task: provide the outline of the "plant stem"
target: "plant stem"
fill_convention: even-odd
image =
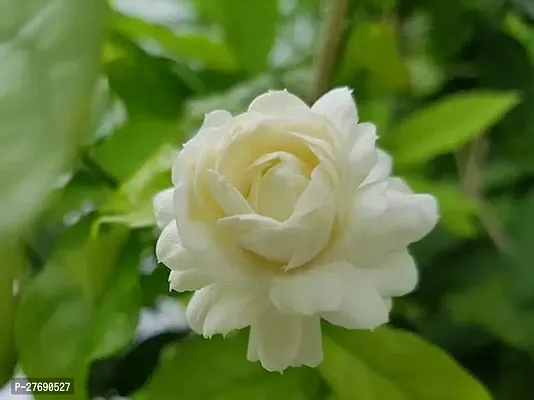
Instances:
[[[330,0],[326,17],[324,21],[322,36],[323,36],[321,45],[317,53],[315,62],[316,66],[315,71],[315,75],[308,102],[312,103],[327,91],[329,87],[334,69],[342,32],[345,20],[345,16],[348,8],[348,0]]]

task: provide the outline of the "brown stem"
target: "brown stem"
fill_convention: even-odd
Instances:
[[[315,71],[315,75],[311,91],[308,102],[312,103],[328,90],[335,64],[336,57],[341,38],[343,27],[348,6],[348,0],[330,0],[329,8],[323,26],[323,37],[321,45],[317,53],[315,61],[316,66]]]

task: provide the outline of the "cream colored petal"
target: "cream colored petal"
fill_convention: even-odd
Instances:
[[[253,213],[254,211],[246,200],[236,188],[231,185],[225,177],[212,170],[205,171],[207,184],[214,198],[227,215],[246,214]]]
[[[320,170],[313,176],[309,186],[299,199],[292,216],[286,222],[281,223],[271,218],[255,215],[239,215],[219,220],[218,225],[238,238],[239,244],[244,248],[270,260],[287,264],[286,269],[299,267],[309,261],[322,250],[329,238],[335,214],[335,203],[331,191],[322,179]]]
[[[214,284],[203,288],[197,291],[193,296],[187,308],[186,315],[189,325],[197,332],[202,334],[206,337],[210,337],[215,334],[221,334],[225,335],[231,331],[236,329],[240,329],[249,325],[258,315],[262,313],[265,304],[261,299],[261,292],[257,285],[252,284],[228,285]]]
[[[213,128],[217,128],[222,126],[232,119],[232,115],[228,111],[224,110],[215,110],[210,112],[205,115],[203,123],[200,129]]]
[[[390,254],[371,270],[375,280],[377,289],[382,297],[389,297],[402,296],[414,290],[417,284],[418,278],[418,273],[414,259],[410,255],[407,250]]]
[[[384,181],[388,180],[391,174],[392,166],[392,157],[387,153],[381,149],[377,149],[377,163],[365,179],[363,185],[374,183],[380,181]]]
[[[300,347],[292,366],[296,367],[304,365],[313,368],[318,366],[323,360],[322,337],[320,318],[318,317],[303,317],[301,331],[302,329]]]
[[[270,297],[273,304],[282,312],[303,315],[315,315],[322,312],[335,311],[339,309],[343,301],[343,291],[346,285],[346,276],[352,274],[353,267],[349,264],[340,262],[328,265],[320,265],[297,274],[285,275],[274,278],[271,282]]]
[[[190,269],[186,270],[174,270],[170,272],[169,279],[169,285],[170,289],[179,292],[200,290],[203,287],[213,283],[213,280],[209,278],[198,269]]]
[[[330,91],[317,100],[310,110],[329,119],[333,125],[337,127],[342,134],[348,134],[353,126],[357,123],[358,119],[357,109],[350,90],[344,86]]]
[[[174,188],[170,188],[160,192],[154,196],[153,201],[153,208],[158,228],[162,229],[170,222],[174,219],[173,198]]]
[[[156,244],[156,254],[158,261],[165,264],[171,269],[189,269],[190,258],[189,259],[186,251],[182,245],[175,221],[172,221],[166,225],[159,237]]]
[[[308,106],[300,99],[296,96],[284,90],[280,91],[270,91],[255,98],[251,103],[248,110],[250,111],[274,114],[283,113],[294,110],[307,110]]]
[[[349,171],[350,181],[352,185],[359,186],[370,174],[377,164],[378,160],[378,156],[376,146],[377,135],[376,134],[376,128],[373,124],[367,123],[357,124],[355,130],[358,132],[355,134],[356,138],[349,152]]]
[[[268,309],[251,324],[247,356],[247,360],[252,361],[259,360],[264,368],[269,371],[281,371],[295,364],[299,354],[302,338],[302,317],[291,315],[283,314],[273,309]]]
[[[287,153],[280,152],[279,159],[279,164],[273,166],[264,173],[257,182],[253,182],[250,195],[252,202],[256,202],[257,210],[260,214],[277,220],[282,222],[288,219],[293,212],[297,201],[308,185],[307,172],[301,161],[294,156]]]
[[[385,303],[374,284],[374,282],[368,271],[354,268],[352,273],[345,276],[345,286],[343,290],[343,301],[339,310],[331,312],[322,313],[321,316],[332,324],[344,327],[350,329],[374,329],[387,322],[389,318],[389,311]]]
[[[186,179],[189,169],[193,167],[200,155],[207,149],[213,146],[218,142],[222,140],[226,131],[223,127],[232,119],[232,115],[228,112],[224,110],[215,110],[205,115],[203,123],[197,133],[189,140],[185,143],[182,150],[173,165],[171,178],[174,186],[178,185],[181,180]]]

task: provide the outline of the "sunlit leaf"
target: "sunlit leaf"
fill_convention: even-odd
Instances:
[[[181,60],[191,61],[200,63],[204,68],[228,71],[236,70],[237,62],[233,53],[229,50],[225,44],[214,40],[207,36],[199,34],[177,34],[167,27],[163,25],[152,24],[137,18],[116,14],[114,19],[115,29],[135,39],[146,39],[148,38],[156,40],[163,49],[171,55]]]
[[[58,176],[80,141],[90,109],[91,95],[99,66],[100,42],[104,1],[98,0],[61,0],[45,2],[29,2],[22,6],[19,0],[5,0],[0,5],[0,35],[3,39],[0,48],[0,115],[0,209],[10,211],[2,213],[0,220],[0,236],[9,231],[14,231],[31,219],[42,206],[44,197],[53,187]]]
[[[384,146],[394,153],[396,165],[402,165],[422,163],[439,155],[456,149],[476,137],[483,134],[508,111],[518,103],[518,97],[515,93],[479,90],[452,95],[437,101],[413,113],[401,121],[393,132],[385,138]]]
[[[416,399],[435,400],[448,399],[490,400],[490,396],[482,386],[440,349],[409,332],[387,328],[380,328],[374,331],[352,331],[337,327],[327,326],[324,342],[325,359],[319,368],[338,399],[363,400],[372,399],[395,400]]]

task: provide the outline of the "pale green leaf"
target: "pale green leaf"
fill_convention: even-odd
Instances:
[[[395,130],[385,138],[384,146],[394,153],[396,166],[411,165],[425,162],[437,156],[457,149],[474,138],[482,134],[518,103],[518,96],[512,92],[503,92],[484,90],[479,90],[452,95],[437,101],[413,113],[399,123]]]
[[[225,44],[215,40],[207,36],[199,34],[184,34],[176,33],[164,25],[153,24],[137,18],[118,14],[115,14],[114,23],[115,29],[132,38],[137,39],[155,39],[165,51],[181,60],[192,61],[200,63],[204,68],[226,71],[231,71],[237,69],[237,61],[235,57]]]
[[[455,399],[486,400],[490,399],[488,392],[473,378],[440,349],[409,332],[384,327],[373,331],[350,331],[339,327],[327,326],[324,337],[324,345],[325,359],[319,368],[322,374],[334,392],[338,400],[375,400],[430,400]]]
[[[104,1],[98,0],[59,0],[42,2],[34,1],[20,4],[20,0],[5,0],[0,5],[0,35],[2,39],[0,45],[0,147],[0,209],[10,211],[2,213],[0,220],[0,236],[11,231],[17,231],[41,209],[45,195],[52,189],[62,169],[69,160],[86,129],[85,124],[91,104],[91,95],[98,72]]]

